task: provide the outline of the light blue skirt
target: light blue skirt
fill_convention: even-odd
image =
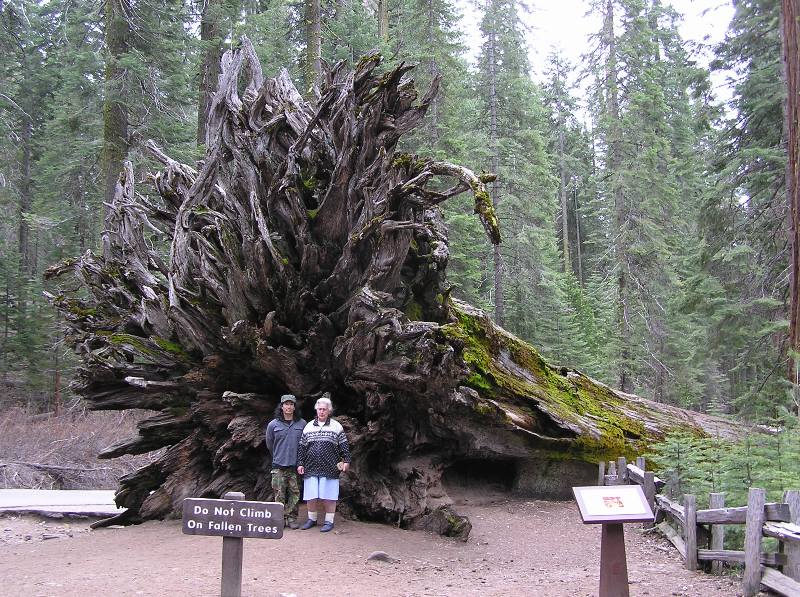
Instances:
[[[332,479],[324,477],[313,476],[309,477],[304,478],[304,486],[303,499],[307,501],[315,499],[332,500],[338,500],[339,490],[339,479]]]

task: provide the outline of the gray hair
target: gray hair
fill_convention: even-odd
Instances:
[[[326,391],[323,396],[318,399],[315,404],[315,409],[321,406],[327,407],[329,411],[333,411],[333,406],[330,397],[330,393]]]

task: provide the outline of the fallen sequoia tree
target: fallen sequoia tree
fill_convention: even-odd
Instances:
[[[491,243],[500,243],[500,232],[485,185],[493,176],[478,176],[466,168],[395,151],[400,136],[419,124],[436,93],[438,80],[419,102],[406,65],[381,74],[378,55],[364,57],[351,73],[341,63],[328,71],[316,101],[303,100],[286,73],[267,80],[247,39],[241,49],[227,53],[209,118],[207,153],[198,170],[174,161],[151,143],[148,148],[164,168],[151,179],[156,193],[146,196],[135,192],[133,169],[127,164],[106,220],[102,255],[87,254],[48,270],[49,278],[74,271],[82,287],[50,297],[70,325],[68,339],[82,361],[74,387],[96,409],[148,409],[159,412],[140,423],[138,436],[106,449],[102,459],[163,449],[149,465],[121,479],[115,502],[128,511],[106,522],[132,523],[176,515],[185,497],[218,497],[230,490],[243,491],[249,499],[268,499],[271,489],[262,431],[282,393],[295,393],[309,417],[316,397],[329,390],[352,445],[353,465],[342,484],[343,507],[352,515],[467,538],[471,524],[453,510],[447,483],[501,483],[512,491],[543,496],[563,495],[570,485],[591,482],[599,459],[633,454],[672,428],[726,430],[724,422],[617,392],[575,371],[548,365],[533,348],[492,323],[484,313],[451,298],[445,275],[449,255],[446,231],[438,204],[459,193],[470,192]]]

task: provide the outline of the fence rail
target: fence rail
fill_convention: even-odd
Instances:
[[[784,596],[800,597],[800,490],[786,490],[781,503],[765,503],[766,491],[755,487],[749,490],[747,506],[725,507],[724,494],[710,493],[710,508],[697,510],[695,495],[683,494],[682,504],[658,493],[666,484],[646,470],[644,458],[637,458],[636,465],[628,464],[625,458],[619,458],[615,461],[599,463],[598,484],[607,485],[634,483],[641,485],[651,507],[656,514],[657,528],[673,543],[689,570],[697,570],[701,561],[712,561],[712,572],[719,573],[723,562],[744,564],[743,593],[745,597],[751,597],[757,594],[762,586]],[[745,525],[745,550],[724,550],[724,525]],[[762,537],[771,537],[778,540],[778,552],[762,552]],[[677,523],[677,529],[669,523],[669,519]]]

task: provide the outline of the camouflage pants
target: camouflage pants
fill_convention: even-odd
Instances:
[[[274,494],[274,501],[281,502],[284,506],[284,514],[287,522],[296,520],[298,515],[298,506],[300,498],[300,492],[298,475],[295,469],[281,468],[272,468],[271,473],[272,487]]]

